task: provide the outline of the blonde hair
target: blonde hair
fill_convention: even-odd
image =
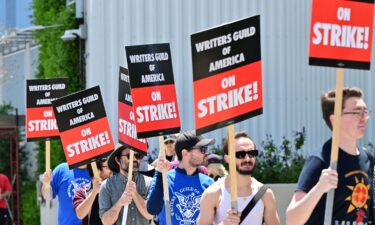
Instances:
[[[220,163],[212,163],[207,166],[208,170],[208,175],[213,178],[218,177],[216,176],[222,177],[227,175],[228,174],[224,166]]]

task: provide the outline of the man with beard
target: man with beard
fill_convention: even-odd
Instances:
[[[199,201],[204,190],[213,183],[212,179],[206,175],[199,173],[198,167],[202,164],[209,145],[214,145],[214,139],[205,139],[201,136],[197,136],[194,131],[187,131],[178,135],[175,144],[175,148],[178,159],[180,161],[177,167],[167,172],[167,176],[170,198],[171,224],[184,224],[195,225],[199,212]],[[163,187],[161,170],[168,167],[169,161],[162,159],[160,155],[159,156],[157,166],[155,175],[154,175],[147,203],[147,209],[149,213],[159,216],[159,225],[166,225],[166,216],[165,207],[163,199]]]
[[[128,206],[127,220],[126,225],[148,225],[153,216],[148,213],[146,207],[146,199],[152,179],[141,174],[137,170],[143,155],[137,152],[134,152],[133,168],[133,177],[132,181],[128,181],[128,171],[130,152],[131,148],[130,147],[118,144],[115,151],[112,152],[108,160],[108,166],[116,174],[106,180],[102,183],[99,195],[99,214],[103,224],[106,225],[113,224],[120,225],[122,224],[123,212],[124,206]]]
[[[371,193],[372,179],[370,175],[372,170],[369,156],[364,149],[358,146],[357,142],[364,136],[370,113],[363,98],[363,92],[358,88],[344,88],[342,95],[342,112],[340,116],[341,124],[339,129],[340,135],[338,142],[338,153],[337,170],[329,168],[332,142],[332,138],[328,140],[308,157],[299,178],[296,190],[288,207],[286,214],[286,223],[296,225],[302,224],[313,225],[324,225],[326,197],[326,192],[335,189],[332,213],[332,224],[370,224],[371,219],[372,201],[373,197]],[[334,112],[335,100],[335,89],[324,93],[321,97],[321,105],[323,118],[327,126],[332,130],[332,124],[335,118]]]
[[[231,208],[230,189],[230,175],[221,178],[208,188],[204,192],[200,202],[200,215],[198,219],[198,225],[204,225],[219,224],[221,225],[240,224],[240,214],[262,186],[264,185],[251,176],[254,170],[258,153],[256,146],[247,133],[243,132],[235,133],[235,142],[237,178],[237,188],[238,196],[237,200],[239,213]],[[264,219],[265,225],[279,225],[279,218],[276,209],[276,203],[274,195],[271,189],[267,189],[263,196],[255,205],[247,216],[243,219],[243,224],[261,225]],[[228,148],[228,141],[224,145],[224,158],[226,162],[229,162]]]

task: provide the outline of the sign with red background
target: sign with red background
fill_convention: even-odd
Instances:
[[[373,25],[374,1],[364,0],[313,0],[310,37],[309,64],[323,66],[361,69],[370,70],[371,57]]]
[[[177,102],[176,91],[174,81],[171,56],[169,44],[153,44],[149,45],[127,46],[126,51],[129,73],[135,124],[137,129],[137,137],[142,138],[165,135],[166,134],[176,133],[180,131],[180,120]]]
[[[100,159],[110,154],[114,149],[114,144],[104,106],[99,86],[95,87],[78,92],[53,101],[53,107],[60,133],[60,136],[64,150],[66,160],[70,168],[77,167]]]
[[[191,37],[191,42],[193,65],[195,125],[197,135],[238,122],[252,117],[261,114],[263,110],[262,91],[262,73],[261,56],[260,33],[260,16],[255,16],[190,35]]]
[[[118,113],[118,137],[121,144],[130,146],[133,149],[140,152],[147,153],[147,139],[137,139],[137,131],[136,126],[134,122],[134,114],[132,104],[131,90],[130,86],[128,70],[126,68],[120,67],[119,76],[119,80]]]
[[[41,79],[27,80],[26,87],[26,100],[27,104],[26,115],[26,135],[27,141],[47,140],[52,139],[58,139],[60,138],[58,129],[56,121],[51,102],[56,99],[62,97],[66,95],[68,91],[68,78],[55,78],[53,79]]]

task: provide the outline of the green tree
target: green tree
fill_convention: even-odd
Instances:
[[[66,8],[66,0],[33,0],[33,16],[32,20],[33,24],[46,26],[53,25],[61,25],[56,27],[40,30],[35,32],[35,37],[40,45],[39,50],[39,62],[37,78],[48,78],[67,77],[69,81],[69,93],[75,92],[84,88],[85,81],[83,71],[79,68],[84,68],[84,64],[80,64],[80,52],[84,52],[84,45],[82,41],[78,40],[70,42],[65,42],[60,39],[66,29],[74,29],[78,27],[79,21],[74,18],[74,5]],[[37,174],[33,177],[33,181],[27,182],[23,184],[22,188],[21,223],[27,225],[35,225],[40,223],[39,208],[35,206],[37,199],[35,184],[35,180],[37,180],[37,175],[45,172],[45,142],[38,142],[37,167]],[[51,168],[66,160],[63,151],[60,141],[51,141]]]

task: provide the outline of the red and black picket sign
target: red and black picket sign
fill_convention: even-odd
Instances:
[[[143,138],[163,135],[166,134],[176,133],[180,131],[180,120],[177,102],[176,91],[174,81],[171,56],[169,44],[157,44],[133,46],[125,46],[127,58],[131,88],[131,94],[133,103],[134,119],[136,125],[138,138]]]
[[[310,33],[309,65],[314,65],[332,67],[348,68],[370,70],[372,42],[374,10],[374,0],[313,0]]]
[[[147,153],[147,139],[137,139],[137,131],[136,126],[134,120],[134,115],[132,103],[131,91],[128,71],[126,68],[120,67],[119,76],[119,80],[118,113],[118,138],[120,143],[124,145],[130,146],[133,150],[145,153]]]
[[[52,101],[58,98],[62,97],[66,95],[68,91],[68,78],[55,78],[53,79],[42,79],[26,80],[26,100],[27,104],[26,113],[26,135],[27,141],[36,141],[54,139],[60,139],[58,128],[52,106]]]
[[[260,31],[260,16],[255,16],[196,33],[191,35],[192,60],[193,64],[195,126],[197,134],[200,134],[238,122],[262,114],[263,107],[262,96],[262,81]]]
[[[99,86],[95,87],[78,92],[53,101],[53,108],[56,118],[64,151],[69,168],[72,168],[92,162],[107,156],[114,150],[114,144],[104,106]]]

